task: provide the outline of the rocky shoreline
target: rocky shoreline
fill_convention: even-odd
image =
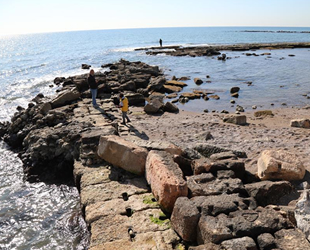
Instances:
[[[234,249],[310,249],[308,220],[309,214],[308,201],[309,179],[307,151],[304,145],[308,142],[310,122],[296,119],[307,113],[293,112],[295,116],[283,115],[283,119],[294,120],[290,125],[280,120],[281,128],[273,124],[276,112],[266,111],[255,114],[231,115],[212,113],[195,114],[181,111],[173,103],[163,101],[164,97],[181,91],[185,85],[178,79],[168,81],[158,67],[139,62],[120,61],[114,64],[102,65],[109,71],[95,74],[99,82],[98,97],[99,109],[91,105],[90,92],[87,85],[87,74],[67,78],[57,77],[54,83],[62,86],[56,98],[47,98],[39,94],[26,109],[19,107],[10,122],[0,123],[0,135],[19,155],[23,162],[26,179],[30,181],[44,181],[56,183],[67,183],[73,180],[80,192],[82,209],[91,234],[89,249]],[[131,108],[131,122],[128,126],[121,125],[121,114],[115,105],[119,91],[125,92]],[[290,144],[283,139],[295,136],[298,140]],[[202,98],[213,93],[192,93]],[[181,95],[177,102],[190,97]],[[283,134],[275,134],[276,129]]]
[[[182,46],[168,46],[160,47],[138,48],[134,50],[138,51],[145,50],[147,55],[153,55],[164,54],[172,56],[189,56],[193,57],[200,56],[216,56],[221,54],[221,51],[246,51],[267,50],[282,49],[305,48],[310,48],[310,42],[296,42],[294,43],[260,43],[244,44],[222,45],[197,46],[184,47]]]

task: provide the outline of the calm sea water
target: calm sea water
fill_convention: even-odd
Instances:
[[[240,96],[235,102],[248,110],[254,105],[263,108],[270,108],[271,103],[278,107],[285,102],[289,107],[310,104],[310,100],[302,95],[310,93],[310,49],[297,49],[262,51],[256,51],[255,53],[271,52],[271,57],[263,56],[247,56],[241,52],[226,52],[232,59],[225,62],[210,58],[200,57],[194,58],[190,57],[148,56],[142,51],[133,51],[139,47],[157,46],[160,37],[165,45],[182,45],[225,44],[265,42],[310,42],[310,33],[248,33],[243,30],[296,31],[310,31],[310,28],[260,27],[248,27],[228,28],[170,28],[90,31],[24,35],[5,37],[0,37],[0,121],[9,120],[18,105],[25,106],[36,94],[53,95],[57,86],[50,87],[56,76],[68,76],[88,72],[80,69],[82,63],[91,64],[95,70],[101,70],[101,64],[115,62],[122,58],[134,61],[140,60],[150,64],[160,66],[168,77],[177,76],[199,77],[206,81],[206,75],[210,75],[211,83],[205,83],[198,87],[190,80],[186,82],[190,85],[183,90],[204,89],[213,90],[220,96],[221,100],[195,100],[181,106],[182,109],[201,111],[205,109],[234,111],[235,107],[231,107],[229,89],[234,86],[240,86]],[[22,181],[22,165],[16,156],[1,141],[0,151],[0,249],[83,249],[85,242],[78,230],[70,225],[71,218],[79,218],[79,199],[77,190],[73,187],[49,185],[42,183],[32,184]],[[251,87],[246,85],[248,81],[253,82]],[[288,57],[292,53],[295,57]]]

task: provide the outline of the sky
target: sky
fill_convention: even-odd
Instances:
[[[87,0],[0,0],[0,35],[50,32],[84,30],[116,29],[133,28],[178,27],[203,27],[226,26],[266,26],[289,27],[310,27],[310,0],[191,0]]]

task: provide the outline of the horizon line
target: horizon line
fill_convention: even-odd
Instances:
[[[145,29],[156,29],[183,28],[231,28],[236,27],[240,28],[245,27],[249,27],[276,28],[310,28],[309,26],[260,26],[256,25],[252,26],[233,26],[227,25],[229,26],[181,26],[151,27],[141,27],[115,28],[94,29],[70,30],[50,31],[41,32],[43,31],[24,33],[14,33],[0,34],[0,37],[9,36],[27,35],[44,34],[58,33],[73,32],[95,31],[114,30],[124,30]]]

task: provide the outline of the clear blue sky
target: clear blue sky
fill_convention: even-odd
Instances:
[[[278,26],[301,27],[310,27],[310,0],[198,0],[194,1],[184,0],[84,0],[0,0],[0,34],[38,33],[45,32],[80,30],[134,28],[163,27],[223,26]]]

